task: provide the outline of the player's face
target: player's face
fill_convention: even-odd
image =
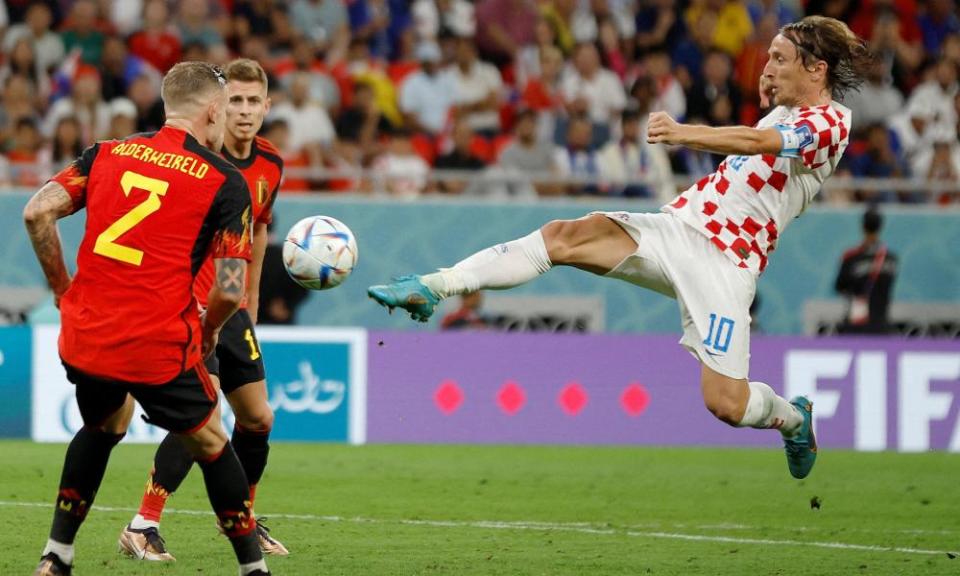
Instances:
[[[792,106],[796,105],[804,82],[809,80],[809,72],[804,68],[802,59],[796,46],[788,39],[779,33],[773,40],[768,51],[769,59],[763,70],[763,74],[770,83],[773,104],[778,105]]]
[[[267,96],[265,87],[260,82],[250,82],[230,81],[227,86],[227,95],[228,101],[226,111],[226,129],[232,139],[236,141],[252,141],[261,128],[265,116],[269,110],[270,101]]]

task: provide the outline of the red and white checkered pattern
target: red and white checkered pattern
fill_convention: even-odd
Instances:
[[[777,239],[789,223],[801,213],[819,191],[823,181],[833,173],[848,143],[851,110],[834,101],[831,105],[798,108],[777,107],[757,124],[757,128],[772,128],[775,124],[798,128],[807,127],[812,137],[800,150],[797,158],[764,155],[727,157],[714,173],[703,178],[661,210],[675,214],[705,236],[739,266],[760,273],[764,270]]]

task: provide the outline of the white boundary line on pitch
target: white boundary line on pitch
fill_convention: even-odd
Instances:
[[[627,529],[603,528],[591,523],[562,523],[527,521],[475,521],[396,519],[381,519],[358,517],[329,516],[308,514],[279,514],[268,514],[263,517],[365,524],[393,524],[415,526],[509,530],[542,530],[607,535],[624,535],[632,537],[743,544],[801,546],[821,548],[875,552],[890,552],[925,555],[957,555],[957,552],[903,547],[893,547],[832,542],[733,537],[658,531],[639,531]],[[53,503],[0,501],[0,507],[53,508]],[[95,506],[92,510],[114,513],[136,513],[139,509],[127,507]],[[207,511],[167,508],[165,513],[198,516],[213,515],[212,511]],[[745,525],[715,525],[698,527],[704,530],[723,526],[745,529]]]

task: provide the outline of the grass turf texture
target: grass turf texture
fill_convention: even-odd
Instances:
[[[274,535],[291,549],[291,557],[267,559],[274,575],[530,574],[779,575],[960,574],[960,561],[946,552],[960,548],[960,459],[957,455],[825,452],[807,481],[791,480],[782,454],[775,450],[448,446],[362,446],[275,444],[258,495],[258,514],[269,518]],[[116,553],[116,535],[136,510],[155,447],[122,444],[115,450],[97,501],[78,537],[75,573],[81,576],[142,574],[162,576],[237,573],[228,541],[217,534],[197,468],[169,502],[162,532],[177,563],[164,565],[137,563]],[[65,446],[0,441],[0,523],[7,552],[0,556],[0,574],[27,574],[35,566],[47,535]]]

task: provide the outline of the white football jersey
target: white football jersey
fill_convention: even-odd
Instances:
[[[663,207],[663,211],[672,213],[704,235],[739,266],[760,274],[765,268],[779,236],[793,219],[799,216],[819,191],[824,180],[833,173],[848,143],[852,111],[835,101],[828,105],[809,107],[776,107],[757,124],[757,128],[776,128],[781,134],[783,150],[777,155],[729,156],[719,165],[717,171],[705,177],[684,192],[673,202]]]

